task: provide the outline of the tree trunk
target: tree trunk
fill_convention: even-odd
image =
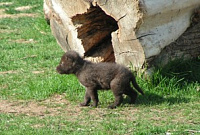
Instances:
[[[184,33],[185,30],[190,26],[192,14],[196,11],[193,17],[193,22],[199,23],[199,18],[200,14],[199,10],[195,10],[200,4],[200,0],[167,0],[169,1],[161,0],[82,0],[73,0],[75,1],[67,0],[44,0],[44,7],[45,17],[50,23],[53,34],[64,51],[71,50],[76,50],[87,59],[97,62],[103,61],[116,62],[128,66],[131,64],[137,68],[141,68],[146,63],[150,65],[158,63],[160,61],[165,61],[166,64],[169,58],[179,58],[183,56],[194,57],[200,55],[200,44],[199,40],[200,36],[199,24],[189,29]]]
[[[199,23],[187,29],[177,40],[173,42],[169,45],[164,48],[159,55],[153,57],[148,59],[147,60],[150,66],[151,65],[157,65],[161,66],[165,65],[170,61],[177,59],[184,59],[195,58],[199,56],[200,56],[200,13],[199,16]]]

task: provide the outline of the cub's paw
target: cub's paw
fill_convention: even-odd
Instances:
[[[78,104],[83,107],[85,106],[89,106],[89,105],[83,102],[83,103]]]
[[[113,105],[109,105],[108,108],[109,109],[115,109],[117,107]]]

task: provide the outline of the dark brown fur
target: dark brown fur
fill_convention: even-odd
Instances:
[[[132,89],[130,83],[131,82],[138,92],[140,92],[143,96],[143,92],[137,84],[133,75],[132,72],[123,66],[113,63],[100,63],[96,64],[82,59],[77,52],[73,51],[69,51],[63,55],[61,59],[60,63],[57,67],[57,72],[61,74],[75,74],[80,82],[80,83],[86,87],[86,90],[84,102],[79,105],[84,106],[88,106],[91,100],[93,101],[93,106],[95,107],[97,106],[99,101],[98,98],[97,90],[106,90],[111,89],[115,97],[115,102],[108,107],[110,108],[114,108],[122,103],[123,99],[122,95],[124,94],[128,95],[131,99],[131,103],[135,103],[135,101],[137,97],[137,92]]]

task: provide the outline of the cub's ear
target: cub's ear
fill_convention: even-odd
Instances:
[[[66,54],[64,54],[61,59],[63,61],[72,61],[72,59]]]
[[[74,60],[74,59],[68,56],[67,56],[64,58],[68,61],[69,61],[73,62]]]

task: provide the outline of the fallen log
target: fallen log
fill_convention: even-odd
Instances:
[[[200,54],[200,32],[199,27],[200,19],[200,11],[198,8],[200,5],[200,0],[167,0],[169,1],[161,0],[82,0],[73,0],[75,1],[67,0],[44,0],[44,9],[45,17],[50,23],[53,34],[64,51],[71,50],[76,50],[87,59],[97,62],[103,61],[116,62],[127,66],[132,65],[136,68],[140,68],[145,65],[149,65],[149,66],[162,63],[165,64],[171,59],[179,58],[183,57],[184,58],[198,57]]]

